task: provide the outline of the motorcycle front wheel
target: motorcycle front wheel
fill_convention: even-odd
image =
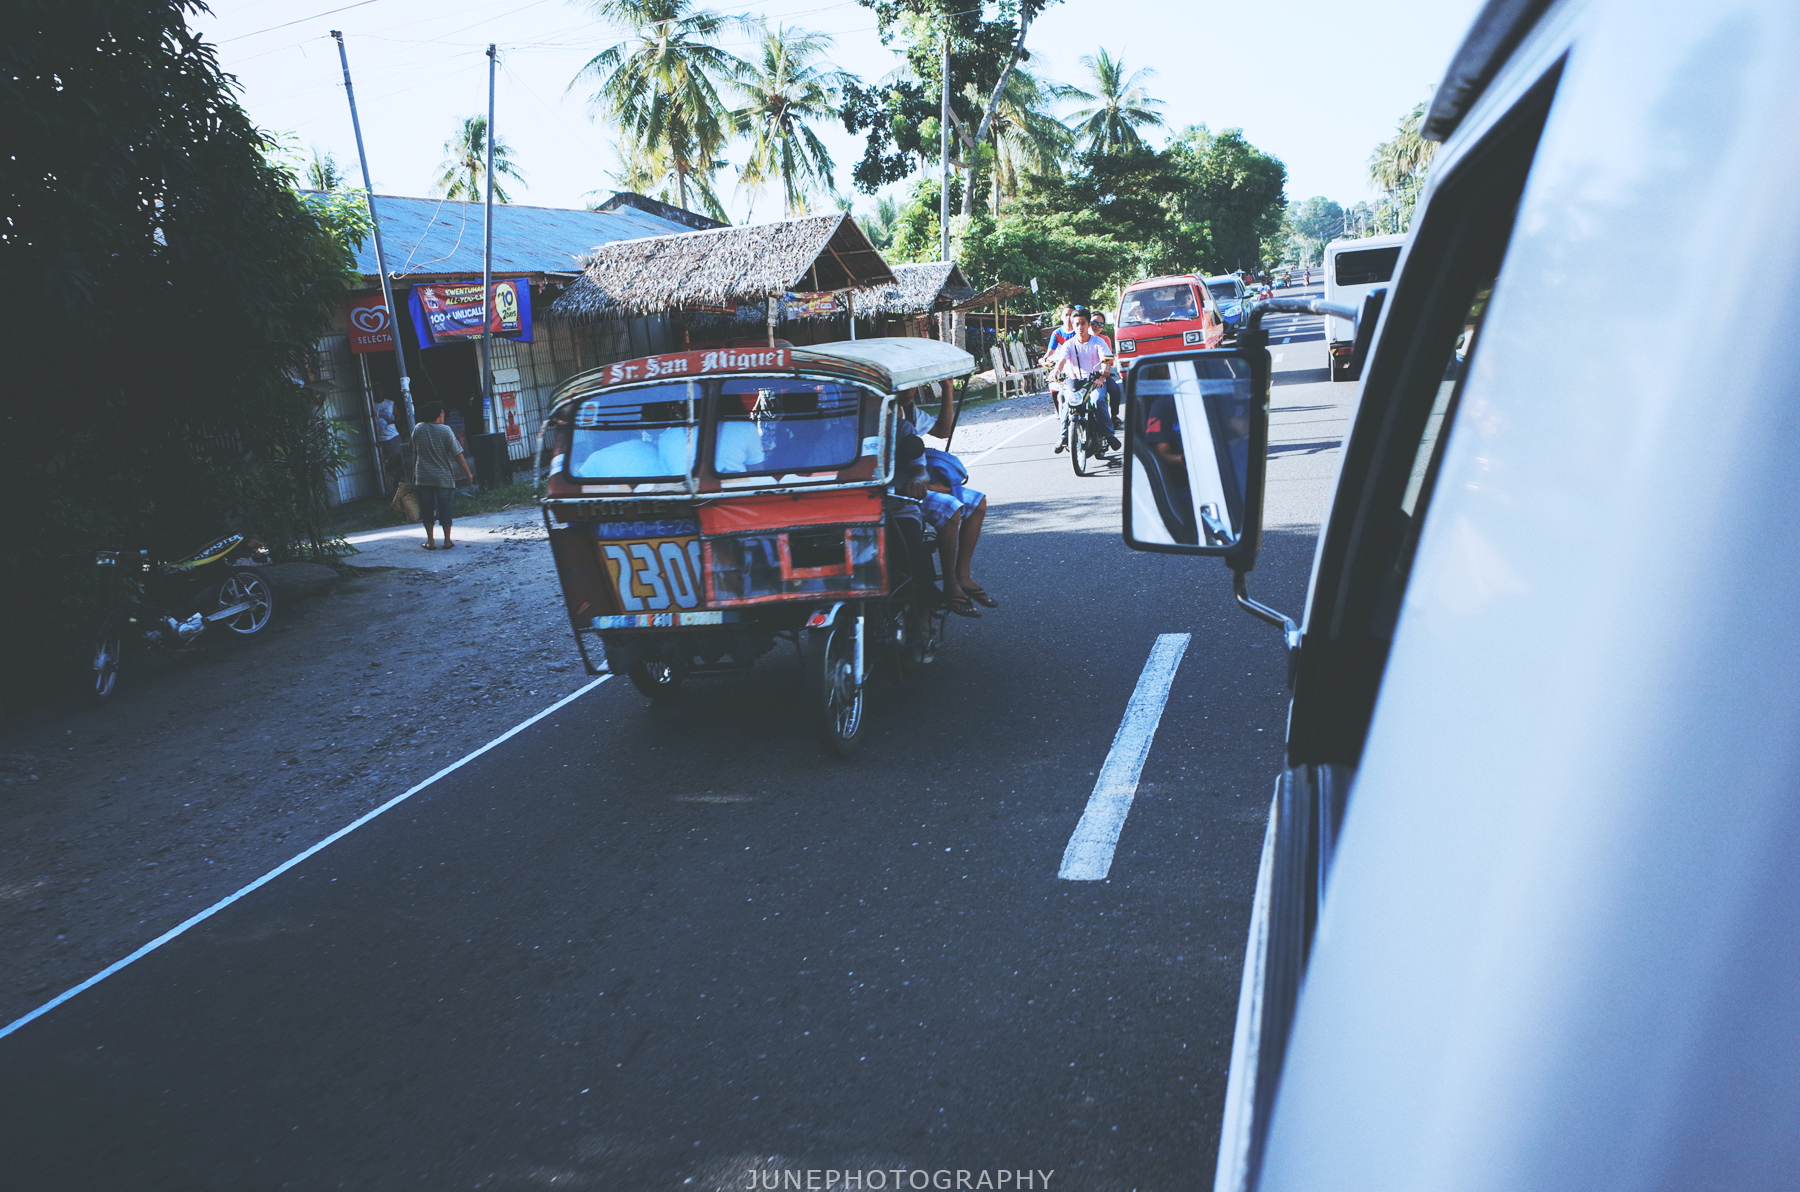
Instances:
[[[92,662],[92,681],[88,693],[95,703],[105,703],[111,698],[115,690],[123,649],[124,613],[114,612],[108,616],[95,638]]]
[[[267,580],[258,570],[248,567],[233,567],[228,577],[221,583],[218,594],[218,610],[244,606],[241,611],[216,623],[242,637],[248,637],[260,633],[270,623],[275,607],[275,596]]]
[[[1087,476],[1088,450],[1088,437],[1085,430],[1083,414],[1073,414],[1070,419],[1067,432],[1067,449],[1075,475],[1079,477]]]

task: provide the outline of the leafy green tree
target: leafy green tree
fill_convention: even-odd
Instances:
[[[1324,244],[1346,233],[1347,216],[1339,204],[1323,196],[1314,196],[1305,200],[1291,203],[1288,209],[1288,223],[1299,259],[1305,264],[1317,264],[1322,258]]]
[[[1036,278],[1045,300],[1110,304],[1134,267],[1134,249],[1115,237],[1093,232],[1079,220],[1064,214],[994,219],[983,209],[970,216],[953,218],[953,252],[975,285],[1003,279],[1024,285]]]
[[[88,550],[122,545],[180,554],[227,530],[256,534],[283,557],[330,555],[329,503],[340,445],[302,381],[314,366],[311,349],[341,311],[346,248],[297,192],[298,178],[264,159],[274,145],[244,114],[212,48],[188,30],[183,0],[92,0],[76,5],[29,0],[12,6],[13,22],[0,52],[0,100],[8,114],[8,168],[0,173],[0,256],[8,279],[34,298],[28,316],[9,319],[0,335],[9,371],[0,437],[0,498],[15,523],[0,548],[9,624],[24,625],[2,672],[9,695],[44,694],[47,674],[74,672],[105,596]]]
[[[1295,234],[1312,241],[1327,242],[1342,235],[1345,227],[1345,212],[1339,204],[1323,196],[1314,196],[1303,201],[1297,201],[1289,206],[1289,217]]]
[[[713,182],[734,129],[731,110],[719,90],[744,76],[749,65],[712,43],[728,24],[744,23],[693,6],[690,0],[590,0],[590,6],[602,19],[626,26],[632,37],[601,52],[584,64],[570,85],[571,89],[590,78],[597,84],[590,101],[597,114],[619,125],[627,174],[657,171],[671,178],[676,204],[688,209],[697,197],[712,217],[726,219]]]
[[[745,102],[732,113],[735,128],[750,139],[750,156],[740,172],[740,183],[755,196],[772,179],[780,183],[784,213],[789,216],[805,211],[809,194],[833,190],[833,159],[809,123],[835,115],[837,98],[846,76],[826,63],[832,40],[829,36],[762,22],[758,57],[735,83]]]
[[[440,166],[440,175],[435,185],[436,192],[451,200],[484,201],[483,181],[486,169],[487,120],[485,116],[476,115],[465,119],[457,131],[444,145],[446,159]],[[511,151],[502,138],[496,137],[493,147],[494,197],[497,202],[508,203],[512,200],[498,180],[503,176],[523,183],[523,175],[511,159]]]
[[[907,175],[918,165],[939,161],[938,125],[942,91],[942,54],[945,38],[949,42],[953,149],[951,167],[964,174],[962,212],[970,214],[978,188],[974,175],[1011,76],[1025,56],[1025,40],[1032,23],[1050,0],[979,0],[972,6],[957,0],[857,0],[876,12],[883,43],[898,45],[908,64],[905,73],[890,83],[846,88],[842,117],[847,132],[866,134],[865,154],[852,173],[855,185],[868,194]]]
[[[1285,211],[1285,165],[1247,142],[1238,128],[1212,134],[1203,126],[1188,126],[1170,146],[1168,154],[1185,183],[1174,193],[1174,214],[1195,241],[1205,243],[1199,261],[1207,274],[1268,264],[1281,233]]]
[[[893,227],[892,249],[888,254],[891,259],[902,262],[935,261],[940,259],[940,180],[933,175],[916,180],[909,188],[905,202],[900,205]],[[961,179],[953,176],[951,180],[951,206],[955,209],[960,199]]]
[[[1150,97],[1143,82],[1156,72],[1148,67],[1127,73],[1124,61],[1101,48],[1096,55],[1080,57],[1079,62],[1093,77],[1094,92],[1070,88],[1067,97],[1090,102],[1093,106],[1074,112],[1070,119],[1077,121],[1076,136],[1092,151],[1111,152],[1143,148],[1140,128],[1162,125],[1163,119],[1152,109],[1163,106],[1163,101]]]

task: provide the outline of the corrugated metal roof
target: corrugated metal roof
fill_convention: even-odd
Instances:
[[[496,275],[539,273],[575,274],[581,270],[577,257],[609,242],[692,231],[688,227],[630,207],[606,212],[494,204],[493,270]],[[373,197],[389,271],[399,277],[482,273],[482,203],[377,195]],[[357,267],[371,278],[377,271],[372,237],[357,250]]]

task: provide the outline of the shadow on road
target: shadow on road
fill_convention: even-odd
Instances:
[[[1341,445],[1341,439],[1331,439],[1284,443],[1271,443],[1269,453],[1272,458],[1296,455],[1311,455],[1335,450]]]
[[[1330,371],[1327,367],[1316,369],[1297,369],[1274,373],[1271,384],[1275,387],[1326,382],[1330,381]]]

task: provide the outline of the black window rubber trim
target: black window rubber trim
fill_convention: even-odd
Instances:
[[[1423,139],[1441,142],[1450,136],[1520,43],[1550,7],[1553,0],[1488,0],[1456,53],[1434,97],[1422,129]]]

